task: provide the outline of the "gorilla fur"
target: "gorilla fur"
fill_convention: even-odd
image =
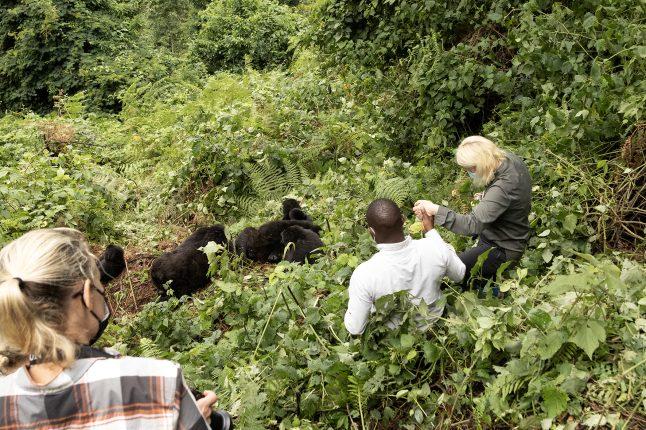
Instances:
[[[233,248],[235,252],[245,257],[254,261],[275,263],[282,260],[284,247],[282,243],[282,232],[292,226],[298,226],[303,229],[318,234],[321,228],[309,221],[297,220],[279,220],[268,222],[257,228],[251,227],[245,228],[236,239]]]
[[[311,217],[303,211],[298,201],[290,198],[291,199],[285,199],[282,204],[283,216],[283,220],[297,220],[312,221]]]
[[[227,242],[224,226],[218,224],[210,227],[200,227],[174,250],[163,254],[153,261],[150,272],[153,283],[160,292],[165,295],[164,284],[172,280],[170,287],[177,297],[191,294],[208,285],[209,279],[207,275],[209,267],[208,259],[205,253],[197,249],[213,242],[226,246]]]
[[[105,285],[114,279],[120,276],[126,267],[126,264],[124,256],[124,250],[120,247],[116,245],[110,244],[106,248],[99,258],[98,257],[97,265],[100,272],[100,280],[103,285]]]
[[[302,263],[316,250],[324,245],[318,234],[311,230],[306,229],[297,225],[286,228],[281,234],[281,243],[283,248],[288,247],[285,253],[285,260],[292,262]]]

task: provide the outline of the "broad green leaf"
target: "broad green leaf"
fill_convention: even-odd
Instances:
[[[555,331],[547,334],[544,338],[539,341],[538,348],[539,353],[541,359],[546,360],[551,358],[561,347],[567,338],[566,334],[561,331]]]
[[[545,237],[549,235],[551,231],[550,229],[547,229],[543,231],[536,236],[540,237]]]
[[[601,69],[598,63],[595,61],[592,66],[590,71],[590,75],[592,79],[594,82],[598,82],[600,80],[601,74]]]
[[[547,312],[542,309],[538,308],[533,308],[535,309],[530,310],[528,314],[529,321],[534,325],[540,329],[544,329],[552,320],[550,316]]]
[[[590,359],[592,359],[592,355],[601,343],[605,341],[606,335],[604,327],[597,321],[593,320],[589,320],[580,323],[576,326],[574,331],[570,337],[569,340],[584,350]]]
[[[396,398],[400,398],[408,394],[409,390],[405,389],[401,389],[403,390],[399,390],[396,394]]]
[[[588,16],[584,19],[583,24],[583,28],[587,30],[588,29],[595,25],[596,20],[596,16],[593,14],[588,14]]]
[[[542,253],[541,255],[543,260],[545,263],[549,263],[551,260],[553,256],[553,253],[551,249],[549,248],[545,248]]]
[[[488,317],[478,317],[477,320],[479,326],[484,329],[488,329],[494,326],[495,322],[492,318]]]
[[[569,399],[567,393],[553,386],[547,385],[541,391],[541,396],[543,401],[541,406],[546,413],[548,417],[552,418],[555,417],[566,410]]]
[[[563,222],[563,226],[569,233],[573,233],[576,226],[577,220],[577,216],[574,214],[568,214],[565,218]]]
[[[500,13],[496,12],[491,12],[488,14],[488,18],[492,21],[494,22],[498,22],[502,19],[502,15]]]
[[[415,340],[415,336],[408,334],[402,334],[400,340],[401,345],[402,349],[407,349],[411,348],[414,344]]]
[[[588,291],[593,280],[592,275],[586,272],[582,273],[567,275],[559,275],[549,284],[543,290],[551,295],[556,296],[568,291]]]
[[[508,279],[501,284],[499,288],[500,292],[506,292],[512,289],[512,288],[516,288],[518,287],[518,283],[516,280]]]
[[[417,234],[421,233],[423,230],[423,226],[421,221],[418,221],[410,225],[408,229],[410,233],[414,235]]]

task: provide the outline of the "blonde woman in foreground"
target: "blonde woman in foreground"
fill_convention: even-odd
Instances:
[[[415,203],[414,210],[419,219],[423,213],[435,217],[435,224],[446,228],[457,234],[479,237],[477,245],[460,253],[459,257],[466,266],[466,273],[462,287],[467,288],[470,283],[470,273],[480,255],[489,250],[478,278],[487,280],[494,277],[499,267],[507,261],[516,262],[521,258],[530,235],[530,227],[528,217],[531,207],[531,178],[526,165],[518,156],[501,150],[491,141],[481,136],[472,136],[463,140],[457,149],[456,158],[458,165],[465,169],[475,185],[485,187],[480,200],[469,215],[460,214],[428,200],[420,200]]]
[[[90,347],[101,335],[109,321],[110,310],[100,279],[96,261],[81,233],[72,229],[58,228],[32,231],[13,241],[0,250],[0,370],[8,364],[3,356],[17,357],[19,367],[0,377],[0,428],[5,430],[22,429],[111,429],[209,429],[207,419],[216,400],[215,393],[206,391],[203,399],[196,401],[185,383],[180,367],[175,363],[155,359],[111,356]]]

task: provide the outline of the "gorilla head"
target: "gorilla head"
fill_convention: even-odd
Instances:
[[[247,227],[241,231],[239,235],[235,239],[230,247],[235,253],[251,260],[257,260],[257,251],[258,245],[255,245],[259,242],[258,235],[258,230],[253,227]]]
[[[285,199],[282,204],[283,216],[283,220],[295,220],[312,221],[311,217],[303,211],[298,201],[294,199]]]
[[[104,252],[99,257],[97,263],[100,273],[100,282],[104,285],[116,278],[125,270],[126,266],[124,255],[124,251],[121,247],[111,244],[106,247]]]
[[[301,208],[300,204],[297,200],[289,198],[284,200],[283,199],[282,206],[283,216],[283,220],[290,220],[290,211],[293,209],[299,209]]]

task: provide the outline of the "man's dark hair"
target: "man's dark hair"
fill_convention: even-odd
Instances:
[[[393,233],[401,232],[403,225],[402,213],[397,204],[391,200],[382,198],[373,201],[368,207],[366,215],[367,224],[374,229],[378,233],[386,236]]]

